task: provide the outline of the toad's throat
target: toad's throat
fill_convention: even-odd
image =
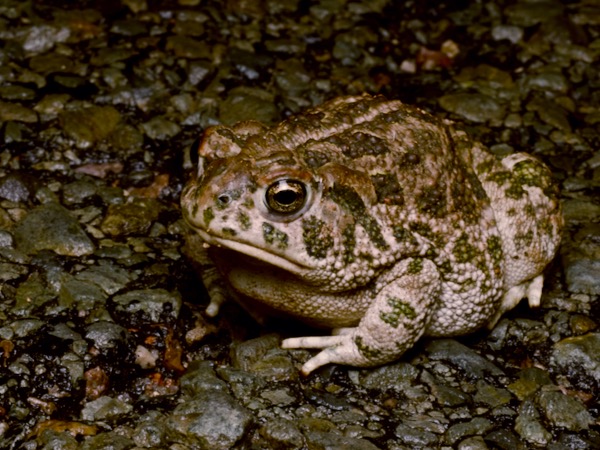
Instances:
[[[214,246],[226,248],[242,255],[245,255],[263,262],[269,265],[274,266],[296,275],[302,275],[312,269],[308,266],[294,262],[282,257],[264,250],[239,241],[217,237],[209,234],[201,230],[195,230],[206,243]]]

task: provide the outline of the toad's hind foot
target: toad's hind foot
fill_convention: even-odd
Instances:
[[[282,341],[281,347],[285,349],[314,348],[324,349],[309,360],[303,365],[301,371],[306,376],[319,367],[332,363],[361,365],[363,358],[358,351],[350,334],[346,333],[341,335],[331,336],[319,336],[290,338]]]
[[[538,275],[532,279],[511,288],[505,293],[503,297],[496,313],[489,321],[487,327],[490,329],[494,328],[501,317],[504,313],[514,308],[524,297],[528,297],[528,303],[531,308],[540,307],[543,284],[543,275]]]

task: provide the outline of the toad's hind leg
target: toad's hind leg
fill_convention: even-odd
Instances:
[[[282,343],[282,348],[318,348],[323,350],[302,366],[302,373],[307,374],[319,367],[329,363],[334,363],[365,367],[377,365],[396,360],[420,338],[426,330],[432,306],[439,294],[440,279],[437,270],[432,261],[408,258],[397,265],[379,281],[381,288],[377,291],[376,296],[357,327],[341,329],[341,334],[333,336],[286,338]]]
[[[501,237],[503,257],[503,275],[505,294],[499,309],[499,315],[512,308],[524,297],[528,296],[530,306],[539,306],[543,281],[541,273],[545,267],[553,258],[559,246],[563,219],[557,190],[547,167],[533,156],[523,153],[512,154],[498,161],[474,148],[473,150],[477,174],[490,200],[498,230]]]

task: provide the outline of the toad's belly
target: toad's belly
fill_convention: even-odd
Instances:
[[[234,291],[242,295],[240,301],[244,307],[250,311],[260,309],[259,313],[275,316],[291,316],[313,326],[328,328],[332,328],[356,326],[365,313],[369,303],[363,294],[349,292],[335,293],[321,292],[315,287],[304,284],[289,273],[269,267],[234,267],[229,269],[225,275]]]

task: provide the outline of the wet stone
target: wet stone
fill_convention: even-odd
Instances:
[[[227,383],[229,388],[236,398],[241,399],[248,399],[256,396],[265,389],[267,385],[267,381],[263,378],[255,374],[225,366],[217,369],[220,378]],[[190,370],[191,368],[194,363],[190,364]]]
[[[126,339],[127,331],[124,327],[114,323],[106,321],[98,321],[86,327],[85,332],[85,338],[93,342],[94,346],[99,349],[110,349],[115,347]]]
[[[133,409],[132,405],[121,400],[107,396],[103,396],[95,400],[86,403],[82,410],[82,419],[88,421],[95,421],[99,420],[106,421],[113,421],[129,413]]]
[[[33,26],[28,29],[23,45],[23,49],[32,53],[41,53],[51,49],[57,43],[66,41],[70,35],[70,31],[65,27],[58,27],[47,25],[39,25],[37,26]]]
[[[505,389],[498,388],[481,380],[476,383],[477,391],[474,397],[474,401],[476,402],[485,404],[493,408],[507,404],[511,401],[512,397],[509,391]]]
[[[464,392],[460,389],[444,384],[446,383],[441,382],[434,376],[428,372],[422,372],[421,380],[430,386],[431,394],[435,396],[436,401],[443,406],[455,407],[471,402],[471,397],[468,393]],[[400,392],[406,392],[407,388],[403,388],[402,384],[398,383]],[[393,383],[392,386],[396,384],[397,383]]]
[[[532,2],[526,1],[521,1],[506,8],[505,12],[511,23],[526,27],[532,26],[558,16],[562,14],[564,8],[559,1],[542,1],[544,0]]]
[[[47,54],[37,55],[30,59],[29,66],[32,70],[39,73],[48,74],[56,72],[60,72],[64,73],[71,72],[73,68],[73,60],[67,56],[54,53],[49,53]]]
[[[194,361],[190,363],[185,374],[180,378],[180,386],[184,394],[190,397],[192,397],[203,392],[227,391],[227,384],[216,376],[212,363],[208,361]]]
[[[507,40],[514,44],[522,40],[524,32],[523,28],[517,26],[500,24],[493,27],[492,30],[492,36],[494,40],[499,41],[503,40]]]
[[[15,100],[30,100],[34,99],[35,95],[35,91],[31,89],[20,86],[14,85],[9,86],[0,86],[0,98],[10,101]]]
[[[375,368],[369,371],[359,372],[360,378],[360,386],[367,389],[389,389],[403,391],[403,384],[412,384],[416,379],[419,372],[414,366],[408,363],[399,362],[392,364]]]
[[[432,432],[423,430],[415,427],[404,424],[399,424],[394,431],[395,436],[399,439],[400,442],[412,448],[419,448],[431,446],[436,446],[440,440],[438,436]]]
[[[37,181],[30,175],[20,172],[14,172],[0,178],[0,197],[16,203],[21,202],[25,202],[30,199],[35,191]]]
[[[344,436],[331,432],[332,433],[314,431],[305,433],[305,436],[308,444],[308,448],[320,448],[324,449],[331,448],[348,449],[377,450],[380,448],[366,439],[362,439]]]
[[[564,249],[562,258],[568,290],[573,293],[580,293],[594,295],[600,294],[600,279],[597,275],[600,271],[600,227],[596,224],[590,224],[585,226],[574,236],[572,245]]]
[[[566,395],[559,391],[553,390],[542,390],[538,395],[536,400],[541,411],[552,425],[574,431],[579,431],[588,429],[590,425],[594,423],[594,419],[583,404],[578,400],[572,397]]]
[[[446,444],[455,445],[461,440],[468,436],[477,435],[482,435],[491,430],[494,426],[490,420],[480,417],[476,417],[470,421],[456,424],[450,427],[447,431],[445,436]]]
[[[222,391],[202,392],[196,395],[191,399],[178,405],[168,419],[167,424],[169,432],[177,442],[195,447],[226,450],[232,448],[247,432],[253,421],[252,415],[228,394]]]
[[[37,319],[21,319],[23,320],[18,320],[11,323],[10,326],[13,332],[15,337],[20,338],[30,336],[38,331],[46,324],[42,321]]]
[[[121,118],[120,114],[113,106],[92,106],[85,108],[80,108],[63,112],[60,116],[60,122],[63,130],[70,138],[74,140],[77,146],[81,148],[87,148],[108,137],[115,129]]]
[[[437,339],[432,341],[426,346],[426,350],[432,360],[438,360],[447,361],[457,366],[467,375],[476,378],[483,378],[486,373],[496,376],[505,374],[492,363],[475,352],[457,341],[452,339]]]
[[[190,37],[182,36],[172,36],[168,38],[166,49],[172,51],[175,56],[184,58],[195,59],[212,59],[212,54],[210,46],[205,42]]]
[[[457,450],[487,450],[488,448],[484,440],[481,436],[472,437],[462,440],[457,446]]]
[[[515,423],[515,431],[526,441],[536,445],[545,446],[552,440],[552,434],[545,429],[540,420],[540,414],[536,409],[532,400],[526,400],[519,406],[519,414]]]
[[[90,282],[101,288],[105,293],[110,295],[114,294],[127,285],[131,281],[136,279],[137,275],[131,271],[128,271],[107,260],[100,260],[98,265],[90,267],[78,273],[75,277],[77,280],[85,282]]]
[[[71,97],[67,94],[48,94],[41,99],[36,105],[33,109],[42,115],[42,120],[55,119],[58,115],[58,114],[64,110],[66,104]]]
[[[44,445],[43,449],[47,449],[76,450],[79,448],[79,444],[75,438],[69,432],[65,431],[61,432],[52,430],[53,429],[47,429],[42,432],[39,440],[41,445]]]
[[[169,139],[177,135],[182,129],[176,123],[169,120],[164,117],[155,117],[144,123],[141,126],[145,134],[149,136],[151,139],[160,140],[164,140]]]
[[[69,308],[73,307],[81,311],[90,311],[94,306],[104,304],[107,298],[106,293],[98,286],[89,282],[73,279],[69,279],[62,284],[59,294],[59,303],[63,306]]]
[[[547,371],[533,367],[524,369],[519,374],[519,379],[516,381],[508,385],[508,390],[518,397],[521,401],[529,397],[539,390],[542,386],[553,384]]]
[[[163,289],[143,289],[141,290],[135,290],[119,295],[114,296],[112,300],[117,320],[122,320],[126,323],[134,322],[132,323],[172,323],[177,319],[181,306],[181,297],[176,293],[172,293]]]
[[[280,117],[274,105],[274,100],[273,95],[264,90],[254,88],[240,87],[231,90],[228,96],[219,108],[219,118],[222,123],[226,125],[230,125],[245,120],[253,119],[265,123],[273,123]]]
[[[259,429],[259,433],[272,448],[299,449],[303,448],[304,442],[304,437],[296,425],[292,421],[281,418],[275,418],[268,421]]]
[[[42,307],[52,301],[56,296],[54,292],[48,288],[47,284],[35,273],[27,278],[24,282],[19,285],[16,291],[16,301],[11,311],[15,315],[21,317],[26,317],[32,315],[34,311]]]
[[[94,183],[87,181],[80,180],[68,184],[63,187],[63,196],[62,198],[65,205],[69,205],[80,204],[87,200],[91,197],[96,194],[98,188]]]
[[[91,437],[85,440],[80,446],[80,450],[99,450],[103,449],[110,450],[128,450],[133,448],[135,444],[131,439],[115,432],[105,432]]]
[[[485,441],[503,450],[525,450],[525,448],[522,444],[522,442],[511,430],[500,428],[492,431],[485,436]]]
[[[24,275],[28,273],[27,267],[18,264],[4,263],[0,263],[0,281],[7,281],[19,278]]]
[[[543,122],[553,127],[566,132],[571,132],[571,126],[569,120],[567,111],[565,110],[555,103],[551,101],[540,99],[536,99],[527,104],[527,109],[531,111],[535,111]]]
[[[600,333],[589,333],[585,335],[566,338],[555,344],[552,353],[552,360],[562,371],[566,373],[576,381],[578,378],[583,381],[589,378],[595,380],[596,386],[600,385]]]
[[[14,245],[14,239],[12,235],[9,231],[1,229],[0,230],[0,249],[8,249],[13,247]]]
[[[141,417],[137,426],[134,431],[132,438],[137,446],[143,448],[163,448],[167,439],[166,435],[167,431],[165,423],[165,417],[157,411],[152,411]]]
[[[232,363],[234,367],[253,373],[270,380],[293,380],[298,378],[298,370],[294,365],[291,360],[288,353],[280,348],[278,335],[268,335],[240,343],[232,348]]]
[[[492,120],[501,120],[505,114],[505,107],[491,97],[481,94],[458,93],[443,96],[439,100],[440,104],[444,109],[474,122],[486,122]]]
[[[544,92],[550,91],[565,94],[569,89],[569,83],[565,76],[560,73],[549,72],[548,72],[528,76],[525,82],[527,87],[543,91]]]
[[[82,256],[91,254],[94,250],[94,244],[83,230],[78,222],[67,209],[56,203],[48,203],[35,208],[22,220],[16,226],[14,232],[17,248],[28,254],[36,253],[42,250],[51,250],[61,255],[72,256]],[[32,239],[33,235],[37,239]]]
[[[17,122],[34,123],[38,121],[38,117],[36,113],[32,110],[16,103],[12,103],[0,101],[0,122],[17,121]]]
[[[105,233],[111,236],[136,235],[145,235],[150,228],[152,224],[158,217],[160,210],[160,205],[157,201],[150,199],[135,199],[125,204],[120,204],[110,205],[107,213],[101,225],[101,230]]]

